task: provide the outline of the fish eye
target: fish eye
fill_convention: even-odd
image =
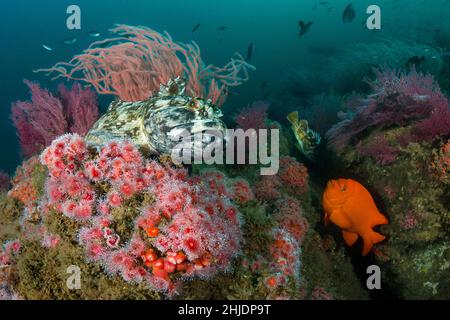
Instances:
[[[189,103],[189,107],[194,108],[198,107],[197,106],[197,102],[195,100],[191,100]]]

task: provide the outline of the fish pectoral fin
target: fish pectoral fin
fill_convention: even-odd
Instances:
[[[364,242],[363,251],[362,255],[365,256],[369,253],[373,246],[373,245],[383,241],[386,237],[383,235],[382,235],[379,233],[373,231],[368,235],[363,237]]]
[[[345,215],[341,209],[334,209],[329,216],[329,219],[335,224],[342,229],[347,229],[351,227],[351,223]]]
[[[343,230],[342,231],[342,232],[344,240],[348,246],[352,246],[357,240],[358,238],[358,234],[356,233]]]

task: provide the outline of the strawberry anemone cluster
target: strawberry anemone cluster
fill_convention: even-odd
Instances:
[[[15,271],[14,271],[17,258],[21,250],[21,245],[20,240],[16,239],[7,241],[0,247],[0,300],[19,300],[22,298],[16,294],[11,285],[12,279],[14,279]]]
[[[151,289],[171,294],[176,292],[182,280],[197,277],[207,278],[230,267],[231,261],[239,252],[241,243],[240,214],[235,203],[242,204],[254,198],[251,189],[243,179],[229,180],[221,172],[207,171],[197,176],[189,177],[185,169],[178,169],[143,159],[140,153],[132,143],[125,141],[111,141],[99,151],[89,150],[83,138],[74,133],[57,138],[41,155],[41,162],[48,167],[49,173],[46,183],[45,199],[42,204],[44,208],[57,210],[69,218],[77,220],[81,225],[78,236],[79,243],[85,247],[87,259],[91,262],[101,264],[107,273],[122,276],[125,281],[136,283],[146,282]],[[123,213],[126,206],[132,206],[136,212],[126,233],[115,228],[125,218]]]
[[[267,248],[268,254],[264,256],[259,255],[252,260],[243,259],[242,266],[252,272],[261,274],[264,286],[269,290],[268,298],[272,299],[276,298],[278,294],[285,294],[286,290],[293,286],[299,288],[301,280],[301,246],[309,228],[308,220],[303,216],[303,210],[298,200],[289,196],[283,196],[275,202],[277,210],[273,215],[276,225],[271,231],[270,237],[272,239]]]
[[[299,162],[294,158],[287,156],[282,156],[280,159],[280,167],[278,173],[273,176],[261,176],[256,182],[253,189],[254,189],[255,195],[258,199],[266,201],[276,200],[282,198],[282,194],[285,192],[294,196],[301,196],[308,191],[308,187],[309,175],[306,166]]]
[[[301,252],[298,241],[294,238],[292,234],[281,228],[277,228],[273,230],[273,242],[269,248],[270,256],[269,265],[270,275],[265,280],[266,286],[270,289],[275,289],[281,286],[287,285],[289,279],[293,279],[294,282],[298,284],[300,277],[300,266],[301,268],[300,252]]]

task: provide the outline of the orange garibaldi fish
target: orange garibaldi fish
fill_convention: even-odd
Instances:
[[[369,253],[373,245],[384,240],[386,237],[372,230],[374,226],[388,224],[386,217],[379,212],[372,197],[366,188],[358,182],[351,179],[338,179],[329,181],[323,194],[323,198],[324,220],[325,224],[332,222],[342,229],[343,236],[346,243],[351,247],[357,240],[359,235],[364,240],[363,252],[364,257]]]

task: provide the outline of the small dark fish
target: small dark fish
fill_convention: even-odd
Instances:
[[[317,5],[315,5],[312,9],[312,10],[316,10],[317,9]]]
[[[53,48],[48,45],[49,44],[42,43],[41,45],[45,50],[49,51],[53,51]]]
[[[100,35],[100,33],[96,31],[92,31],[88,32],[88,35],[92,37],[99,37]]]
[[[343,13],[342,19],[344,23],[349,23],[354,20],[354,19],[356,16],[356,14],[354,9],[352,3],[349,3],[346,7]]]
[[[223,39],[219,39],[219,43],[223,43]]]
[[[322,1],[318,3],[321,5],[326,5],[330,2]]]
[[[63,42],[63,43],[68,45],[71,44],[75,43],[77,40],[77,38],[75,37],[69,37],[71,38],[67,38],[61,41]]]
[[[196,31],[200,28],[201,24],[196,24],[193,29],[192,32],[192,34],[196,33]]]
[[[334,7],[330,7],[328,10],[329,12],[333,12],[334,11]]]
[[[216,29],[219,31],[223,31],[227,29],[227,27],[225,26],[221,26]]]
[[[425,56],[412,56],[414,57],[409,58],[406,64],[406,67],[409,68],[412,66],[418,67],[422,63],[426,61],[426,60]]]
[[[250,61],[254,53],[255,47],[253,43],[251,43],[248,48],[247,53],[246,59],[244,60],[249,61]]]
[[[300,29],[298,36],[301,37],[305,35],[309,30],[313,23],[314,22],[310,22],[306,23],[303,21],[298,21],[298,22]]]

